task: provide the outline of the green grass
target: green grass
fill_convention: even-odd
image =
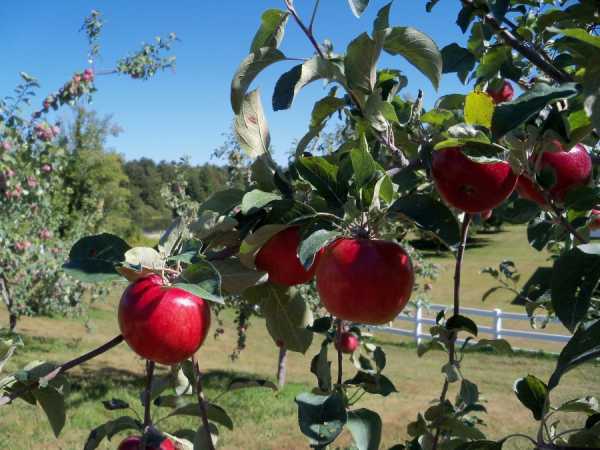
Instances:
[[[67,424],[59,439],[55,439],[42,411],[21,401],[0,409],[0,447],[16,450],[59,449],[63,450],[80,449],[91,428],[120,415],[120,411],[108,412],[100,402],[116,397],[127,401],[141,414],[139,396],[144,380],[144,363],[123,344],[73,371],[69,377],[74,385],[68,400]],[[219,448],[252,450],[308,448],[307,441],[298,430],[294,397],[300,392],[314,387],[314,376],[309,372],[310,359],[317,352],[320,342],[315,341],[306,355],[290,354],[288,358],[288,383],[283,391],[275,392],[268,389],[253,389],[230,392],[219,398],[218,403],[227,410],[236,425],[233,431],[220,427]],[[406,425],[416,417],[417,411],[424,411],[439,394],[443,380],[440,369],[445,357],[441,352],[430,352],[421,359],[416,356],[414,344],[404,339],[380,335],[378,339],[388,354],[386,373],[396,385],[398,393],[385,398],[365,396],[359,405],[379,411],[384,423],[384,441],[381,448],[388,448],[406,437]],[[516,432],[532,433],[536,431],[534,419],[511,392],[514,380],[530,373],[547,380],[555,365],[555,357],[546,355],[534,356],[524,354],[500,355],[483,352],[469,352],[461,365],[464,375],[477,384],[487,402],[488,414],[481,417],[489,424],[485,430],[492,439]],[[34,359],[65,361],[105,342],[118,333],[115,312],[120,286],[109,298],[93,307],[89,315],[92,332],[88,332],[83,319],[23,319],[18,325],[27,345],[18,352],[5,370],[9,372]],[[199,353],[208,399],[215,398],[233,377],[244,376],[274,379],[278,352],[260,320],[254,319],[249,329],[248,347],[236,363],[228,359],[236,338],[233,326],[233,314],[225,313],[223,317],[226,334],[218,339],[209,338]],[[488,308],[497,307],[518,311],[522,309],[508,305],[508,300],[500,296],[490,299],[489,304],[481,305],[480,294],[492,285],[492,280],[478,273],[481,266],[496,265],[502,258],[518,261],[524,280],[547,256],[530,250],[521,229],[510,228],[508,232],[485,236],[490,239],[489,246],[468,249],[465,264],[463,298],[466,305]],[[588,364],[567,374],[551,400],[555,403],[587,394],[600,395],[600,364]],[[433,302],[450,304],[451,296],[452,260],[447,256],[434,258],[443,268],[441,279],[434,285]],[[176,417],[161,424],[165,431],[174,431],[182,428],[195,429],[199,426],[198,418]],[[562,416],[566,427],[581,424],[581,415]],[[100,448],[113,450],[122,434],[109,442],[105,441]],[[505,447],[509,449],[522,449],[524,444],[517,441]],[[345,376],[352,376],[352,365],[345,363]],[[349,445],[349,437],[345,434],[337,445]],[[157,407],[153,414],[158,418],[165,413]],[[0,322],[7,319],[2,310]],[[450,399],[456,394],[452,388]]]

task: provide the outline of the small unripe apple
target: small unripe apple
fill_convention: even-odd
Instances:
[[[119,305],[118,316],[121,333],[131,349],[143,358],[167,365],[173,365],[188,359],[200,348],[206,337],[210,324],[210,308],[205,300],[179,288],[164,286],[162,278],[158,275],[153,274],[132,283],[123,294]]]
[[[314,264],[307,271],[303,266],[299,259],[297,252],[300,241],[299,227],[295,226],[284,229],[272,237],[261,249],[258,253],[255,259],[255,264],[258,269],[269,273],[269,281],[281,285],[290,286],[307,283],[313,278],[318,262],[319,254],[316,255]]]
[[[542,153],[540,161],[536,161],[535,154],[530,161],[531,166],[539,172],[545,170],[549,170],[553,173],[555,182],[552,186],[548,188],[548,193],[551,199],[558,202],[564,202],[567,194],[573,188],[586,185],[590,178],[592,170],[592,161],[586,149],[582,145],[578,144],[573,147],[569,151],[565,151],[563,146],[557,140],[548,145],[553,147]],[[530,178],[525,175],[519,177],[517,189],[521,197],[535,202],[542,206],[546,206],[547,203],[539,187]]]
[[[496,104],[507,102],[512,100],[514,94],[514,90],[510,82],[504,80],[502,86],[498,89],[488,88],[487,92],[493,99]]]
[[[158,447],[154,445],[149,446],[145,445],[143,449],[141,445],[143,441],[142,436],[130,436],[123,440],[119,445],[118,450],[175,450],[175,447],[173,443],[170,439],[166,438],[160,443]]]
[[[356,335],[352,333],[348,332],[342,332],[338,339],[335,340],[335,348],[346,354],[350,354],[354,352],[359,346],[360,342]]]
[[[52,165],[48,164],[43,164],[41,168],[42,172],[47,173],[48,173],[52,172]]]
[[[328,312],[340,319],[359,323],[376,325],[386,323],[394,319],[406,305],[411,295],[414,283],[414,273],[410,258],[403,248],[395,242],[360,238],[340,238],[328,246],[322,255],[316,270],[316,283],[321,302]]]
[[[452,147],[433,152],[432,165],[432,173],[437,189],[441,196],[450,205],[465,212],[473,214],[490,210],[500,205],[513,191],[517,181],[517,177],[507,162],[479,163],[468,158],[459,147]]]

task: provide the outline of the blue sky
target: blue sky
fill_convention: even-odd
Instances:
[[[146,83],[119,76],[100,77],[97,82],[98,92],[91,107],[103,114],[110,114],[125,131],[109,145],[129,159],[145,156],[157,160],[174,160],[188,154],[194,163],[208,162],[212,150],[224,141],[222,134],[229,129],[232,117],[229,101],[230,80],[239,63],[247,54],[251,40],[259,24],[261,12],[269,8],[283,8],[283,0],[181,0],[169,2],[154,0],[85,0],[53,2],[34,0],[26,2],[0,1],[0,54],[3,60],[0,75],[0,95],[8,95],[19,81],[18,72],[25,71],[39,79],[42,94],[55,90],[76,71],[86,67],[87,46],[84,34],[78,31],[84,17],[93,9],[101,10],[106,22],[101,42],[103,58],[97,62],[97,69],[110,68],[117,57],[134,50],[143,42],[175,31],[181,40],[174,48],[178,64],[175,72],[166,71]],[[290,110],[273,112],[269,104],[273,87],[279,75],[293,66],[294,62],[281,62],[267,69],[253,84],[261,89],[277,159],[283,160],[293,140],[304,135],[314,101],[326,94],[327,88],[317,81],[301,93]],[[442,0],[430,14],[425,12],[425,0],[396,0],[391,15],[391,25],[413,26],[427,33],[442,47],[454,41],[464,42],[465,38],[454,23],[461,2],[455,0]],[[315,31],[319,41],[327,38],[333,41],[336,51],[343,52],[349,41],[363,31],[369,31],[376,12],[388,0],[372,0],[369,8],[361,19],[354,18],[345,0],[322,0]],[[414,95],[419,87],[424,89],[426,105],[431,105],[437,96],[452,92],[466,92],[454,74],[445,75],[437,94],[428,81],[400,57],[385,56],[379,66],[401,69],[410,78],[406,91]],[[291,19],[281,49],[289,57],[307,57],[312,55],[312,48]],[[309,16],[313,0],[295,0],[302,16]]]

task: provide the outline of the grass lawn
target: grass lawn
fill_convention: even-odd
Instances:
[[[41,410],[19,401],[0,410],[0,447],[15,450],[48,449],[80,449],[90,429],[120,414],[104,410],[101,401],[117,397],[129,401],[137,410],[141,410],[138,395],[142,388],[144,364],[122,343],[116,348],[72,372],[73,390],[68,399],[67,424],[59,439],[55,439]],[[314,386],[314,378],[309,371],[310,358],[317,352],[319,342],[315,342],[306,355],[290,354],[288,360],[288,385],[279,393],[261,388],[228,393],[217,402],[228,411],[235,424],[233,432],[221,428],[219,448],[252,450],[308,448],[307,442],[298,429],[294,396]],[[384,420],[384,441],[381,448],[388,448],[404,438],[407,423],[415,419],[417,411],[424,411],[439,393],[443,380],[440,368],[445,356],[439,352],[430,352],[422,358],[417,357],[414,347],[399,339],[380,336],[388,355],[386,373],[395,384],[399,392],[386,398],[365,396],[359,405],[377,410]],[[491,439],[515,432],[533,433],[536,426],[530,413],[521,406],[511,390],[514,379],[531,373],[545,380],[552,372],[555,362],[552,357],[504,356],[469,352],[462,364],[462,371],[467,378],[479,384],[480,391],[488,402],[487,433]],[[20,350],[5,370],[9,372],[34,359],[64,361],[95,347],[118,334],[115,309],[119,294],[119,287],[109,299],[90,310],[90,332],[82,319],[26,318],[19,322],[19,332],[25,337],[26,347]],[[246,375],[274,379],[278,350],[268,337],[262,321],[254,319],[249,330],[248,347],[234,363],[228,358],[235,341],[231,314],[224,314],[226,334],[218,339],[209,338],[198,355],[205,372],[208,397],[213,399],[232,377]],[[524,279],[547,257],[529,249],[521,229],[510,229],[504,233],[489,235],[490,245],[467,251],[463,296],[465,305],[489,308],[498,307],[519,311],[500,296],[481,306],[480,296],[491,284],[491,280],[477,273],[482,266],[495,265],[502,259],[517,260]],[[566,374],[563,384],[553,395],[553,401],[557,402],[590,393],[600,397],[600,364],[590,364]],[[444,270],[432,293],[434,302],[450,304],[451,299],[452,261],[447,257],[437,259]],[[196,417],[164,421],[165,431],[197,427],[200,423]],[[566,428],[581,423],[581,416],[563,416]],[[526,442],[516,441],[505,448],[528,449]],[[351,443],[345,434],[336,445],[343,448]],[[106,442],[99,448],[115,449],[118,441]],[[165,414],[160,408],[155,408],[155,418]],[[5,323],[6,315],[1,311],[0,323]]]

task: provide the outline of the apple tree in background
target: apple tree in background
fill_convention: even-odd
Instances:
[[[245,58],[234,75],[230,89],[236,137],[251,162],[248,189],[223,189],[193,210],[176,218],[155,248],[131,247],[118,236],[105,234],[83,237],[72,247],[64,269],[77,280],[101,281],[124,277],[132,284],[124,292],[119,308],[121,334],[103,346],[62,365],[33,364],[2,381],[1,405],[20,399],[43,406],[57,435],[64,421],[65,372],[124,341],[147,362],[147,384],[142,396],[143,415],[121,416],[92,430],[84,448],[93,450],[103,438],[131,429],[136,434],[122,442],[120,447],[214,449],[219,426],[234,428],[228,414],[202,392],[201,362],[193,356],[206,337],[211,318],[207,301],[251,309],[261,315],[275,344],[290,351],[305,353],[317,338],[320,345],[308,368],[317,377],[314,390],[297,395],[299,427],[312,448],[326,448],[347,428],[359,449],[380,449],[383,419],[375,412],[356,405],[364,395],[390,396],[398,390],[385,373],[387,354],[370,340],[369,327],[387,323],[404,310],[429,269],[419,262],[405,239],[415,230],[434,236],[456,254],[453,308],[438,315],[429,340],[416,350],[421,357],[434,348],[448,354],[441,371],[440,390],[429,407],[407,425],[408,441],[391,447],[396,450],[496,450],[515,438],[524,449],[600,448],[600,409],[596,398],[585,397],[554,405],[551,392],[561,382],[568,382],[568,371],[600,356],[600,306],[597,288],[600,277],[600,246],[589,242],[589,229],[596,227],[600,197],[595,171],[600,123],[600,36],[600,5],[590,0],[550,6],[551,2],[463,0],[457,24],[467,36],[467,48],[454,43],[441,49],[425,34],[415,28],[390,25],[391,3],[382,6],[370,31],[360,34],[341,52],[329,41],[319,42],[315,26],[319,0],[304,18],[292,0],[283,0],[283,10],[266,10]],[[528,373],[514,382],[514,393],[540,427],[536,436],[513,434],[495,441],[486,437],[480,389],[461,368],[466,346],[512,351],[507,341],[478,338],[477,324],[460,312],[461,270],[469,227],[474,219],[488,218],[492,211],[508,223],[527,223],[527,240],[536,250],[552,249],[554,266],[548,278],[536,281],[536,296],[529,290],[520,293],[531,316],[539,310],[558,318],[573,335],[558,357],[555,370],[547,381]],[[271,155],[270,137],[259,90],[248,90],[263,68],[292,61],[273,88],[272,107],[276,111],[290,108],[304,86],[318,80],[329,84],[329,93],[315,103],[306,132],[287,168],[276,164]],[[440,97],[430,111],[423,108],[423,90],[413,102],[400,96],[408,80],[401,70],[377,65],[382,52],[397,56],[397,64],[411,63],[437,88],[443,73],[455,73],[463,83],[474,82],[473,92]],[[287,58],[280,47],[290,21],[304,32],[311,53],[306,59]],[[334,114],[343,122],[340,146],[323,155],[310,152]],[[199,429],[167,433],[166,418],[181,414],[201,417]],[[554,419],[556,412],[584,414],[579,429],[564,429]],[[226,391],[249,387],[276,387],[267,380],[234,380]],[[357,18],[374,1],[348,0]],[[169,376],[154,377],[155,363],[171,365]],[[108,410],[130,409],[128,404],[117,399],[104,404]],[[172,409],[163,419],[153,420],[152,406]],[[342,367],[347,359],[357,372],[346,380]],[[15,343],[5,342],[8,357]],[[423,4],[429,12],[438,1]]]

